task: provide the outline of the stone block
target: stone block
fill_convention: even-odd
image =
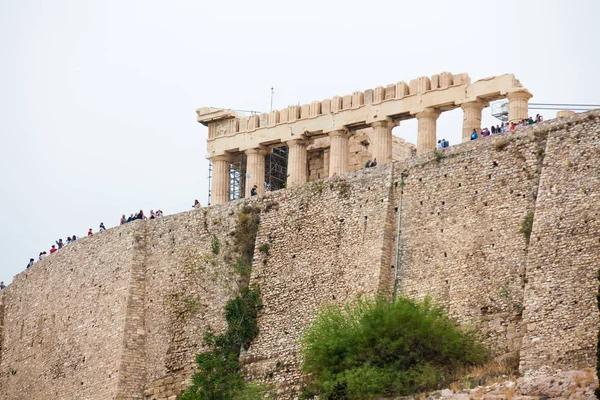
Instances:
[[[435,74],[431,76],[431,90],[435,90],[435,89],[439,88],[440,76],[439,74]]]
[[[457,74],[453,75],[453,84],[456,85],[466,85],[471,83],[471,79],[467,73],[460,73],[462,74]]]
[[[364,104],[372,104],[373,102],[373,89],[368,89],[364,91]]]
[[[338,96],[334,96],[331,101],[331,112],[336,113],[342,110],[342,98]]]
[[[247,131],[248,129],[249,118],[247,117],[243,117],[239,119],[239,131],[242,132]]]
[[[342,108],[345,110],[350,109],[352,106],[352,95],[344,95],[343,98]]]
[[[330,99],[326,99],[321,101],[321,113],[324,114],[329,114],[331,111],[331,101]]]
[[[299,119],[300,115],[300,107],[296,105],[293,105],[288,107],[288,122],[294,122]]]
[[[397,99],[401,99],[406,96],[409,95],[409,88],[407,84],[403,81],[396,83],[396,91],[395,89],[396,97]]]
[[[386,86],[385,91],[384,99],[387,100],[396,98],[395,97],[395,84],[390,84]]]
[[[261,113],[260,115],[260,119],[259,126],[262,127],[267,127],[269,124],[269,113]]]
[[[286,109],[280,110],[279,113],[279,122],[282,123],[288,122],[289,111],[286,107]]]
[[[443,89],[452,86],[454,81],[453,80],[453,76],[451,73],[447,72],[443,72],[439,74],[439,88]]]
[[[352,95],[352,108],[358,108],[364,105],[364,93],[360,91],[354,91]]]
[[[301,106],[300,118],[303,119],[308,118],[310,115],[310,109],[311,105],[309,104],[305,104]]]
[[[270,112],[269,119],[269,126],[273,126],[279,123],[280,121],[280,111],[276,110],[274,110]]]
[[[254,114],[248,117],[248,130],[252,130],[256,129],[260,127],[260,123],[259,116],[260,115]]]
[[[378,103],[382,102],[385,98],[385,88],[384,88],[380,86],[374,89],[373,96],[373,103]]]
[[[321,114],[321,102],[317,101],[313,101],[310,106],[310,116],[312,117],[317,116]]]

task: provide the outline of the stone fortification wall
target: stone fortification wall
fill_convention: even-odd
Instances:
[[[311,321],[319,307],[327,303],[342,304],[362,295],[372,295],[392,286],[393,271],[390,267],[389,252],[384,250],[385,232],[396,203],[390,201],[394,164],[366,169],[345,176],[310,183],[304,186],[287,190],[283,196],[276,193],[264,197],[268,210],[263,213],[256,243],[257,247],[266,245],[268,252],[255,252],[252,279],[261,285],[264,306],[259,319],[260,333],[242,359],[248,376],[276,384],[281,392],[299,388],[301,374],[298,369],[298,340],[304,327]]]
[[[181,393],[188,383],[196,354],[202,350],[203,335],[209,328],[217,332],[225,330],[223,308],[226,302],[238,293],[238,276],[231,266],[230,253],[232,239],[231,232],[235,230],[237,211],[243,202],[235,202],[220,207],[208,208],[166,217],[147,223],[147,239],[150,244],[146,261],[147,275],[146,328],[147,332],[145,361],[147,366],[146,399],[165,399]]]
[[[596,305],[597,277],[600,253],[598,201],[600,182],[600,111],[521,128],[517,134],[504,134],[464,144],[398,163],[388,164],[252,198],[154,220],[135,222],[84,238],[21,273],[0,295],[0,399],[118,399],[171,400],[184,389],[192,373],[194,353],[202,350],[202,336],[210,326],[219,333],[224,327],[223,306],[238,290],[238,278],[232,270],[230,248],[238,210],[248,203],[262,208],[251,280],[261,284],[264,306],[259,316],[260,334],[241,358],[246,376],[275,384],[283,397],[302,386],[297,341],[319,307],[328,303],[343,304],[359,296],[391,295],[397,267],[397,293],[420,299],[429,296],[459,322],[480,328],[484,341],[500,356],[518,355],[526,378],[595,366],[596,336],[600,323]],[[529,212],[535,212],[530,244],[518,230]]]
[[[524,318],[527,323],[527,332],[523,340],[521,355],[521,371],[528,377],[553,375],[562,371],[595,367],[598,328],[600,324],[597,306],[598,276],[600,265],[600,150],[600,112],[596,111],[548,122],[544,125],[549,133],[548,144],[545,151],[544,166],[535,211],[535,215],[527,259],[527,283],[525,289],[525,303]]]
[[[401,294],[420,299],[428,296],[444,308],[452,319],[477,329],[484,333],[483,341],[498,354],[517,354],[520,344],[527,245],[525,238],[519,231],[524,218],[534,208],[545,143],[545,135],[532,135],[528,129],[513,135],[500,135],[468,143],[415,159],[407,166],[402,205],[398,287]]]
[[[16,276],[12,284],[2,292],[2,301],[4,308],[4,325],[0,371],[0,399],[74,399],[115,398],[119,380],[124,340],[124,331],[132,263],[135,255],[134,248],[140,239],[140,223],[131,223],[124,227],[81,239],[39,262],[28,270]]]

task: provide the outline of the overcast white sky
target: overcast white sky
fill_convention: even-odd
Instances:
[[[206,204],[207,192],[206,129],[195,121],[195,109],[202,106],[269,111],[271,85],[275,87],[274,109],[317,100],[444,71],[469,73],[473,80],[513,72],[534,95],[533,102],[558,103],[600,103],[598,71],[600,47],[600,0],[542,1],[510,0],[494,1],[317,1],[87,0],[0,0],[0,253],[0,279],[7,283],[43,250],[47,251],[56,239],[74,235],[83,237],[90,226],[96,231],[101,220],[108,226],[116,226],[122,213],[160,208],[168,214],[189,210],[195,198]],[[461,111],[443,114],[438,121],[438,134],[454,144],[461,140]],[[415,143],[417,123],[410,120],[393,132]],[[494,121],[488,108],[484,112],[484,127]],[[546,119],[556,113],[544,111]]]

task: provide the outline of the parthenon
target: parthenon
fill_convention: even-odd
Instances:
[[[286,186],[304,185],[311,174],[308,152],[317,147],[323,150],[320,161],[329,177],[362,168],[361,159],[351,161],[349,148],[360,143],[368,160],[372,158],[381,164],[412,156],[411,145],[392,135],[392,129],[403,120],[416,118],[418,122],[416,154],[423,154],[436,148],[436,121],[442,112],[459,108],[463,109],[462,139],[467,142],[473,130],[481,131],[482,110],[490,105],[491,101],[507,98],[509,102],[508,115],[509,122],[528,118],[528,102],[532,95],[512,74],[508,74],[482,79],[472,83],[468,73],[454,74],[444,72],[431,76],[414,79],[408,84],[403,81],[379,87],[299,106],[295,105],[266,113],[243,116],[234,111],[204,107],[196,110],[198,122],[208,127],[207,156],[212,161],[211,205],[222,204],[230,200],[230,165],[235,159],[244,166],[245,196],[249,196],[251,188],[256,185],[258,195],[264,192],[266,155],[275,148],[287,146]],[[400,150],[392,152],[395,145]]]

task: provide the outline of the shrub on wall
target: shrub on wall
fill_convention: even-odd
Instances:
[[[444,315],[442,311],[428,302],[416,303],[403,298],[392,301],[381,299],[369,301],[360,300],[342,309],[332,306],[321,311],[302,339],[303,369],[312,379],[311,385],[304,393],[316,393],[327,399],[345,398],[350,399],[359,399],[406,395],[437,389],[450,382],[466,366],[483,364],[487,356],[485,349],[475,341],[472,334],[463,332]]]

